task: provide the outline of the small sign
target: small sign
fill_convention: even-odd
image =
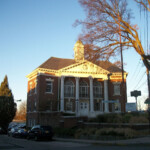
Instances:
[[[141,91],[138,91],[136,90],[131,92],[131,96],[132,96],[136,97],[141,96]]]
[[[126,103],[126,112],[136,111],[136,103]]]

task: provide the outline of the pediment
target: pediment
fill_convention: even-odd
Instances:
[[[82,73],[80,72],[85,73],[93,73],[106,74],[110,72],[106,70],[97,65],[92,63],[88,61],[82,61],[84,62],[77,63],[69,66],[62,69],[60,70],[62,71],[75,72],[79,72]]]

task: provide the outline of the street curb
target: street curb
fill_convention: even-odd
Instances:
[[[140,145],[150,146],[150,141],[148,142],[142,142],[136,141],[134,142],[130,141],[132,142],[128,141],[123,140],[125,141],[105,141],[91,140],[76,139],[72,139],[60,138],[55,137],[54,140],[59,141],[66,142],[81,143],[86,144],[101,145],[105,145],[109,146],[107,145],[112,146],[123,146],[134,145],[138,145],[142,146]]]

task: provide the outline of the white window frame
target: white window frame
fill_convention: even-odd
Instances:
[[[74,97],[74,87],[75,87],[73,82],[71,80],[67,80],[64,85],[64,97],[72,97],[70,98]]]
[[[82,98],[88,98],[88,87],[89,87],[87,83],[88,82],[82,81],[81,80],[79,87],[79,97]]]
[[[47,78],[46,81],[46,89],[45,93],[52,94],[53,94],[53,84],[54,80],[50,78]],[[50,88],[52,90],[48,91],[47,90],[47,86],[50,86]]]
[[[114,88],[114,96],[120,96],[121,95],[120,92],[120,87],[121,83],[119,82],[115,82],[114,84],[113,82]]]
[[[96,81],[97,82],[93,82],[93,94],[94,98],[98,98],[102,97],[102,84],[100,82]]]

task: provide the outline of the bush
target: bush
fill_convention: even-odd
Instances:
[[[98,138],[102,136],[111,136],[115,137],[115,136],[127,138],[132,138],[136,136],[136,131],[133,130],[128,128],[124,129],[125,128],[105,128],[97,130],[95,136]]]
[[[144,116],[132,116],[129,121],[129,123],[133,124],[136,123],[149,123],[149,120]]]
[[[121,123],[122,121],[122,114],[112,113],[110,114],[105,114],[99,115],[95,118],[90,119],[89,122],[93,122],[104,123]]]
[[[134,138],[137,134],[137,132],[136,131],[129,128],[111,128],[95,129],[96,128],[91,129],[91,132],[87,132],[90,130],[87,128],[85,129],[78,129],[75,134],[75,138],[80,138],[85,137],[83,138],[96,137],[94,138],[98,139],[104,136],[104,137],[108,136],[106,137],[110,137],[114,138],[116,137],[129,138]]]
[[[129,113],[125,113],[123,116],[122,121],[124,123],[129,123],[130,119],[132,116],[133,115]]]
[[[96,117],[89,120],[89,122],[93,122],[104,123],[128,123],[132,122],[132,121],[134,117],[135,123],[147,123],[148,118],[148,114],[147,113],[133,112],[131,113],[121,113],[119,114],[115,113],[105,114],[99,115]],[[139,118],[140,119],[135,119],[135,118]]]

